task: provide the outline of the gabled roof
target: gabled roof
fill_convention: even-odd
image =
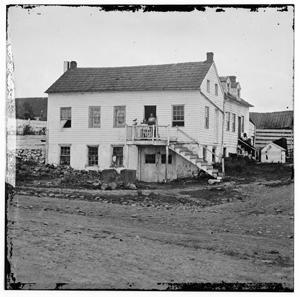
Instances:
[[[293,111],[282,111],[280,112],[271,112],[265,113],[251,112],[250,114],[250,118],[255,124],[257,129],[292,129],[293,127],[293,123],[294,115]]]
[[[252,105],[243,99],[242,98],[238,99],[234,96],[228,93],[225,93],[225,100],[227,100],[235,103],[241,105],[248,107],[253,107],[253,105]]]
[[[277,144],[273,142],[271,142],[267,144],[261,149],[264,150],[270,145],[274,146],[283,151],[286,151],[286,149]]]
[[[67,71],[45,91],[48,93],[81,92],[121,91],[173,90],[195,90],[199,88],[213,62],[203,61],[205,62],[193,62],[172,64],[154,65],[139,66],[119,67],[91,68],[72,68]]]

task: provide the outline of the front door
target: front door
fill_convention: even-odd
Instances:
[[[238,138],[242,137],[241,136],[242,131],[241,130],[241,117],[238,117]]]
[[[144,118],[146,121],[147,123],[148,121],[148,120],[151,114],[157,119],[156,112],[156,106],[154,105],[146,105],[148,106],[144,106]]]

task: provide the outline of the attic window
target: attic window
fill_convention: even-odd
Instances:
[[[238,89],[238,98],[240,98],[240,89]]]
[[[215,96],[218,96],[218,84],[215,84]]]
[[[60,110],[60,117],[61,127],[64,128],[71,128],[71,107],[61,107]]]
[[[210,93],[210,80],[207,80],[207,93]]]

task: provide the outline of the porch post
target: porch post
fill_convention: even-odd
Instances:
[[[165,182],[167,182],[168,178],[168,161],[169,151],[169,147],[170,146],[166,145],[166,153],[165,168]]]

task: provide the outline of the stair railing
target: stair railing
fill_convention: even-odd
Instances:
[[[217,160],[221,161],[222,158],[215,153],[210,150],[204,145],[203,145],[200,143],[195,139],[188,134],[177,126],[176,129],[177,127],[177,132],[181,133],[182,134],[186,137],[192,141],[192,142],[189,143],[194,144],[198,144],[196,145],[203,147],[201,148],[205,147],[207,151],[213,155],[217,158]],[[178,141],[178,138],[177,139]]]
[[[254,150],[254,155],[256,158],[257,149],[251,145],[250,146],[247,142],[243,141],[240,137],[238,140],[239,141],[250,148],[253,152]]]

